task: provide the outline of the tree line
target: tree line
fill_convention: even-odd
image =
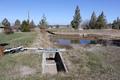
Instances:
[[[120,21],[119,16],[115,21],[114,19],[113,23],[107,23],[107,22],[106,15],[105,17],[103,10],[99,16],[96,16],[96,12],[95,14],[94,10],[91,16],[91,19],[90,20],[83,23],[81,24],[83,25],[80,25],[82,21],[82,18],[80,14],[80,9],[78,5],[75,10],[75,15],[74,13],[73,20],[72,19],[71,24],[72,28],[77,29],[80,27],[84,28],[85,29],[109,29],[107,28],[116,29],[120,29]]]
[[[75,10],[74,17],[73,15],[73,20],[72,20],[70,25],[73,27],[71,28],[78,29],[81,27],[84,29],[105,29],[109,28],[114,29],[120,29],[120,21],[119,16],[115,21],[114,19],[113,23],[107,23],[106,15],[105,17],[103,10],[99,16],[96,16],[96,12],[95,14],[94,10],[91,16],[91,19],[90,20],[83,23],[81,25],[81,22],[83,22],[82,19],[81,15],[80,14],[80,9],[78,5]],[[5,28],[4,27],[5,33],[10,34],[8,33],[13,33],[13,29],[11,28],[13,28],[17,31],[27,32],[34,31],[34,28],[37,26],[41,28],[48,28],[48,24],[45,16],[44,14],[38,25],[35,25],[34,21],[32,20],[31,22],[28,18],[28,20],[25,20],[21,22],[21,21],[17,19],[14,24],[14,27],[11,27],[11,24],[7,19],[6,17],[2,22],[2,24],[3,24]],[[59,27],[59,25],[56,26]]]
[[[9,34],[14,32],[13,30],[17,31],[16,32],[20,32],[18,31],[23,32],[27,32],[34,31],[34,28],[37,27],[42,28],[43,27],[47,27],[48,23],[47,25],[46,17],[44,15],[37,26],[32,19],[31,21],[29,20],[23,20],[22,22],[18,19],[15,21],[13,26],[11,26],[11,24],[8,20],[7,18],[4,18],[2,22],[1,22],[4,27],[4,32],[7,34]]]

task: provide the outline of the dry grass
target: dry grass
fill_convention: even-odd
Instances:
[[[70,29],[68,28],[62,28],[60,29],[50,29],[48,30],[56,33],[54,34],[59,34],[68,35],[69,33],[69,35],[73,34],[71,35],[76,34],[92,34],[100,36],[104,36],[102,37],[106,36],[105,37],[116,39],[114,38],[120,39],[120,35],[117,34],[120,34],[120,30],[108,29],[95,29],[81,30],[75,30],[71,28]]]
[[[41,54],[34,54],[32,53],[28,54],[20,53],[22,54],[18,53],[20,54],[8,55],[3,56],[5,57],[0,58],[0,80],[12,80],[16,79],[14,80],[18,79],[16,80],[20,79],[20,80],[24,78],[29,77],[31,75],[38,74],[36,73],[41,73],[41,60],[42,62],[41,58]]]
[[[66,62],[69,72],[69,74],[75,76],[75,78],[85,80],[99,80],[97,79],[104,80],[111,80],[109,79],[114,80],[112,79],[119,80],[120,78],[120,62],[119,64],[120,58],[120,50],[119,50],[120,48],[114,47],[95,47],[97,48],[93,48],[95,49],[91,51],[81,49],[80,47],[80,49],[76,49],[68,51],[64,54],[65,64]],[[117,52],[116,52],[113,50],[117,50]]]

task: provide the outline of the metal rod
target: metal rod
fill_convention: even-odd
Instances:
[[[46,52],[44,53],[50,52],[50,53],[54,52],[58,52],[65,51],[65,49],[61,49],[51,48],[24,48],[21,46],[19,47],[7,49],[4,50],[4,53],[10,53],[21,52],[27,50],[38,50],[40,52],[44,52],[42,53]]]

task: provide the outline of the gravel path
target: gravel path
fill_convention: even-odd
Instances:
[[[39,31],[37,31],[37,35],[38,34],[35,40],[31,46],[30,47],[42,48],[40,47],[45,48],[51,48],[49,47],[53,46],[50,42],[49,40],[48,33],[42,33]]]

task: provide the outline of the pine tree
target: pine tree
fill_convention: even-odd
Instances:
[[[21,24],[20,20],[17,19],[15,22],[15,26],[14,24],[16,30],[19,31],[20,29]]]
[[[61,25],[56,25],[56,28],[59,28],[60,26]]]
[[[6,17],[2,22],[2,23],[5,27],[5,29],[4,29],[6,34],[14,33],[13,32],[11,26],[10,28],[11,25],[9,21],[8,21]]]
[[[40,29],[41,28],[47,28],[48,26],[48,24],[45,16],[44,14],[41,20],[38,25]]]
[[[77,6],[75,12],[73,19],[71,22],[71,24],[72,28],[77,29],[78,29],[81,22],[81,19],[79,6]]]
[[[24,32],[29,32],[30,30],[30,29],[28,21],[25,21],[25,19],[22,23],[21,27],[21,31]]]
[[[112,29],[117,29],[117,21],[115,19],[112,24]]]
[[[120,22],[120,20],[118,16],[117,18],[117,22]]]
[[[112,24],[112,28],[115,29],[120,29],[120,20],[118,16],[116,21],[115,19]]]
[[[6,17],[2,22],[2,24],[6,27],[10,27],[10,23],[7,19]]]
[[[36,26],[33,20],[32,20],[29,25],[30,26],[30,30],[33,31],[34,31],[35,26]]]
[[[96,22],[96,29],[101,29],[106,28],[106,24],[107,24],[104,14],[104,12],[102,12],[98,17],[98,18]]]
[[[120,29],[120,20],[118,16],[117,18],[117,26],[118,24],[117,29]]]
[[[89,23],[89,28],[91,29],[95,29],[96,27],[96,22],[97,18],[95,12],[93,12]]]
[[[30,25],[30,28],[35,28],[35,24],[33,20],[32,20],[29,25]]]

